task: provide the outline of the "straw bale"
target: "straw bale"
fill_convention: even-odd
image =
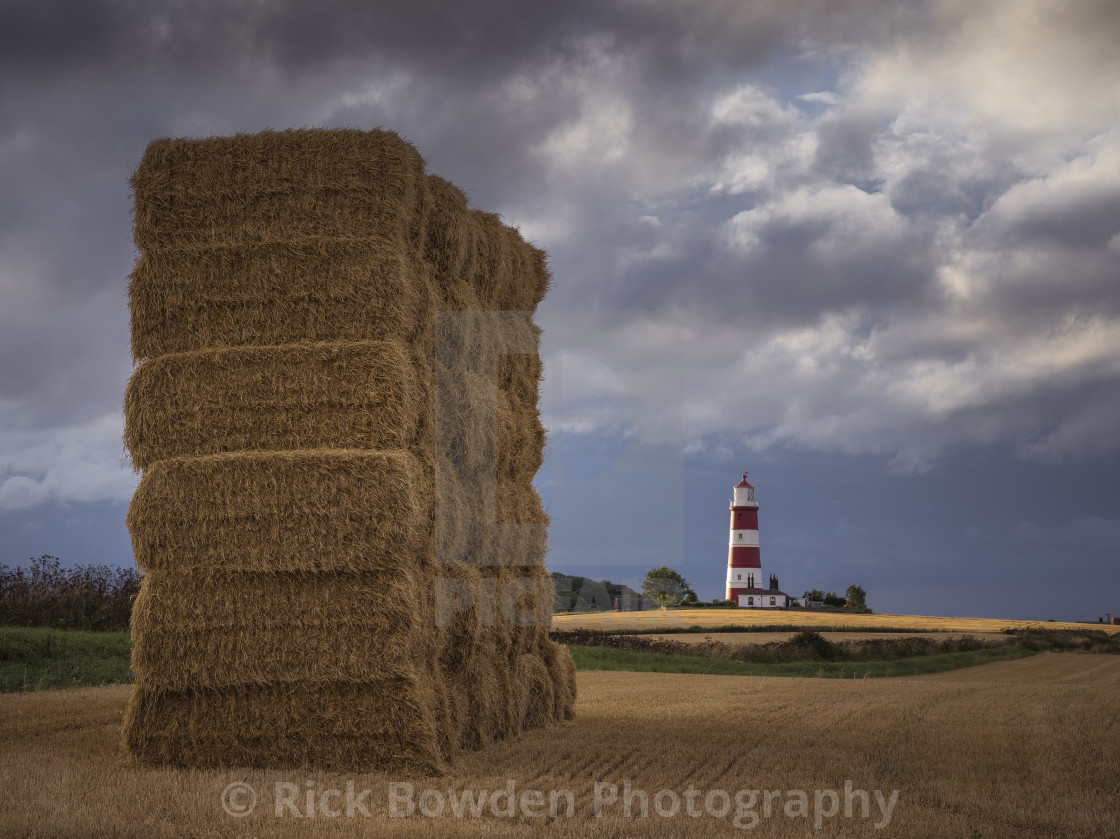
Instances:
[[[471,209],[466,215],[465,224],[467,228],[467,255],[464,268],[466,279],[474,289],[483,308],[492,309],[502,308],[501,304],[507,296],[513,282],[510,243],[499,215]]]
[[[542,628],[545,634],[536,633],[536,638],[547,638],[547,632],[551,627],[554,612],[555,588],[553,579],[545,566],[541,564],[512,569],[503,569],[503,574],[518,574],[531,578],[534,582],[535,593],[533,601],[523,601],[522,606],[533,609],[535,620],[527,626]],[[525,637],[532,637],[533,633],[527,632]]]
[[[543,660],[537,655],[527,653],[516,657],[516,681],[521,688],[518,712],[519,728],[530,728],[548,725],[560,719],[551,675]]]
[[[416,444],[422,402],[428,398],[402,348],[394,342],[373,341],[211,349],[167,355],[142,363],[131,376],[125,396],[125,441],[137,470],[169,457],[227,452],[305,449],[404,449]]]
[[[542,565],[483,569],[483,578],[494,580],[492,586],[496,593],[496,625],[501,627],[510,653],[514,654],[535,652],[536,647],[547,638],[547,631],[551,624],[554,595],[553,583],[547,570]]]
[[[196,139],[160,139],[151,143],[131,181],[134,194],[134,240],[139,251],[185,245],[237,244],[318,237],[341,238],[379,238],[409,249],[421,226],[423,161],[416,149],[392,132],[309,129]]]
[[[532,316],[550,281],[544,255],[494,215],[472,210],[456,186],[425,173],[420,154],[393,133],[312,130],[152,143],[134,177],[134,232],[140,255],[129,282],[133,353],[139,364],[126,394],[126,443],[142,476],[127,517],[137,564],[148,572],[132,619],[137,686],[126,718],[126,744],[143,761],[198,766],[311,766],[328,769],[439,772],[456,753],[571,716],[576,691],[571,657],[547,638],[554,592],[544,565],[548,518],[531,481],[541,462],[545,437],[537,408],[541,380],[540,331]]]
[[[474,372],[497,380],[499,386],[510,391],[520,399],[536,404],[540,377],[539,351],[541,330],[532,320],[532,313],[518,311],[494,312],[476,311],[438,312],[435,318],[433,357],[445,369],[457,374],[461,371]]]
[[[452,608],[436,609],[441,615],[443,646],[439,662],[450,701],[449,706],[458,744],[467,749],[477,748],[523,730],[524,690],[517,679],[515,657],[522,651],[517,642],[517,634],[522,631],[510,618],[503,605],[501,573],[490,569],[460,568],[438,570],[442,580],[461,583],[458,601],[449,599]]]
[[[142,252],[131,274],[128,290],[132,353],[136,360],[208,348],[312,342],[396,339],[409,343],[426,338],[435,303],[427,274],[407,258],[397,243],[371,238],[344,239],[319,237],[236,245],[197,245],[159,248]]]
[[[527,689],[518,675],[517,657],[536,654],[548,642],[547,627],[541,624],[545,598],[551,610],[552,580],[541,568],[503,569],[474,569],[461,567],[436,569],[440,579],[453,584],[438,610],[443,643],[439,663],[450,699],[451,714],[459,743],[465,749],[477,748],[526,728]],[[535,713],[528,718],[536,725],[539,716]]]
[[[549,518],[534,486],[526,480],[522,482],[498,482],[498,520],[493,538],[494,544],[493,564],[506,567],[517,566],[543,566],[547,547],[547,529]]]
[[[516,718],[519,701],[513,681],[507,645],[503,643],[503,633],[496,628],[482,633],[471,649],[467,664],[459,670],[444,671],[450,691],[458,697],[457,702],[460,748],[470,750],[481,748],[519,731]]]
[[[460,476],[490,475],[513,481],[531,479],[543,462],[545,433],[535,401],[531,404],[519,401],[509,392],[498,387],[495,380],[472,372],[447,370],[437,363],[433,390],[436,400],[433,444],[436,451]]]
[[[465,296],[469,286],[460,279],[465,255],[466,242],[464,223],[468,211],[466,196],[454,185],[438,176],[428,175],[425,184],[425,202],[426,236],[424,258],[433,266],[433,275],[441,304],[448,309],[457,310],[474,308]]]
[[[307,571],[374,571],[412,567],[418,560],[414,547],[422,534],[417,495],[421,490],[419,462],[406,452],[339,450],[314,450],[260,453],[242,452],[162,460],[145,469],[126,515],[137,565],[144,570]]]
[[[397,771],[436,774],[445,768],[436,731],[436,696],[431,679],[411,670],[380,673],[376,678],[361,682],[282,682],[180,691],[161,689],[138,679],[125,717],[124,734],[126,746],[141,762],[208,768],[255,766],[278,768],[314,768],[344,772],[357,772],[392,767]]]
[[[447,689],[456,745],[469,749],[479,748],[508,733],[513,687],[505,677],[512,647],[511,626],[499,613],[499,578],[486,570],[464,566],[436,568],[436,614],[441,648],[438,661],[441,680]]]
[[[508,390],[498,389],[496,419],[497,427],[497,474],[503,478],[512,480],[531,479],[542,465],[545,440],[545,432],[536,403],[523,402],[514,398]]]
[[[497,400],[495,383],[478,374],[462,370],[448,371],[436,362],[433,392],[437,401],[435,413],[435,452],[446,459],[459,474],[470,474],[483,469],[494,469],[496,464],[497,430]]]
[[[544,252],[526,243],[516,229],[503,224],[499,215],[469,209],[465,217],[466,253],[463,271],[476,292],[484,309],[533,312],[547,292],[550,280]]]
[[[555,691],[555,707],[558,721],[574,718],[574,707],[577,696],[577,691],[575,675],[576,671],[574,662],[566,647],[547,639],[539,646],[539,653],[549,672]]]
[[[437,651],[431,648],[430,623],[417,602],[426,590],[427,576],[416,571],[373,574],[335,573],[247,573],[207,574],[155,571],[146,575],[132,613],[133,671],[150,685],[174,690],[276,681],[363,681],[380,672],[394,672]]]
[[[426,520],[430,520],[433,532],[434,561],[439,565],[450,566],[464,563],[466,559],[470,524],[475,514],[471,507],[471,499],[450,462],[440,458],[439,466],[434,471],[435,500],[429,508],[425,508]]]
[[[266,632],[292,627],[305,628],[347,624],[376,625],[399,631],[418,623],[419,592],[428,584],[428,573],[421,567],[387,572],[342,572],[320,573],[289,572],[153,571],[145,574],[132,616],[132,627],[141,632],[254,629]]]
[[[434,316],[433,340],[430,352],[423,360],[429,367],[434,361],[445,369],[458,373],[462,371],[485,372],[487,361],[496,358],[499,351],[498,336],[494,330],[488,328],[487,319],[477,311],[450,311],[440,310]],[[463,297],[477,303],[477,299],[469,287],[463,286]]]
[[[523,524],[536,524],[547,525],[550,520],[548,515],[544,510],[541,499],[530,479],[510,480],[499,478],[497,485],[497,519],[500,523]]]
[[[534,311],[546,295],[551,284],[551,276],[547,263],[547,255],[545,251],[530,244],[519,241],[515,252],[517,261],[514,270],[517,279],[505,308],[513,310]]]
[[[435,624],[441,665],[444,669],[456,669],[466,665],[486,623],[492,622],[485,617],[493,609],[482,603],[480,596],[482,575],[479,569],[465,565],[438,566],[434,570],[433,595]]]
[[[539,401],[541,383],[543,376],[543,365],[537,352],[499,355],[497,363],[497,378],[499,387],[517,406],[536,408]],[[536,334],[535,346],[539,347],[540,329],[531,324]]]
[[[479,474],[467,479],[459,479],[462,490],[470,500],[475,517],[468,525],[464,563],[477,567],[542,565],[547,551],[547,527],[549,519],[538,494],[529,480],[513,481],[496,481],[492,475]]]

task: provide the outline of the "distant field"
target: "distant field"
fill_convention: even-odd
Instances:
[[[772,632],[763,631],[747,632],[651,633],[642,635],[646,638],[698,644],[702,643],[709,639],[729,644],[762,644],[785,641],[794,636],[796,632],[791,630]],[[832,631],[827,633],[828,640],[835,642],[872,640],[877,639],[890,640],[902,637],[938,640],[968,636],[987,641],[997,641],[1006,639],[1005,634],[1000,632],[918,632],[901,634],[896,632],[868,632]]]
[[[987,839],[1043,839],[1120,836],[1120,809],[1115,805],[1120,761],[1120,656],[1042,653],[1031,657],[927,676],[867,680],[809,679],[580,671],[576,720],[463,755],[448,775],[436,778],[407,778],[377,774],[344,775],[302,770],[180,770],[129,765],[120,753],[120,728],[129,686],[0,695],[0,836],[83,837],[433,837],[599,837],[822,836]],[[571,790],[576,807],[573,817],[544,818],[440,815],[388,818],[389,783],[405,781],[444,794],[501,790],[512,781],[516,790]],[[818,832],[810,818],[787,814],[784,807],[795,790],[842,792],[847,780],[855,790],[899,795],[888,826],[876,831],[882,812],[873,797],[865,819],[857,799],[851,819],[829,815]],[[691,788],[706,793],[770,790],[783,794],[765,817],[761,800],[720,817],[712,814],[659,816],[653,798],[664,789],[681,798]],[[368,815],[308,813],[303,791],[345,790],[349,781],[358,792],[368,789]],[[235,782],[246,785],[237,801],[244,804],[251,789],[258,803],[250,815],[239,818],[222,811],[222,791]],[[627,818],[620,799],[626,782],[648,795],[649,816],[641,818],[639,798]],[[620,800],[594,817],[595,782],[617,785]],[[298,791],[297,817],[285,808],[276,816],[277,783]],[[734,828],[737,814],[749,822],[752,812],[759,822],[751,831]]]
[[[557,629],[582,628],[610,630],[615,629],[639,629],[655,631],[659,628],[691,627],[718,627],[734,625],[753,626],[793,626],[809,628],[826,627],[868,632],[878,629],[902,629],[927,632],[986,633],[1000,632],[1004,629],[1040,628],[1055,629],[1100,629],[1112,633],[1120,632],[1120,626],[1037,621],[874,614],[849,614],[840,612],[776,611],[739,609],[685,609],[679,610],[656,610],[637,612],[610,612],[556,615],[552,623]]]

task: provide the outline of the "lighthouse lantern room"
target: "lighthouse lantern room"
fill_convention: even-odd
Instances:
[[[755,489],[747,480],[748,473],[744,472],[742,479],[734,488],[730,506],[731,518],[726,590],[726,598],[738,606],[772,608],[788,606],[790,598],[778,589],[778,578],[772,574],[765,583],[762,575],[758,523],[758,506],[755,496]]]

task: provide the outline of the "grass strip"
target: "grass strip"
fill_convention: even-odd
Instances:
[[[129,632],[95,632],[18,627],[0,627],[0,693],[72,688],[133,682],[133,675],[130,668],[131,645]]]
[[[1012,647],[998,647],[887,661],[801,661],[770,663],[759,663],[673,654],[667,654],[590,646],[569,645],[569,650],[579,670],[587,670],[733,675],[842,678],[870,678],[893,677],[942,672],[999,661],[1022,658],[1033,655],[1035,651]]]

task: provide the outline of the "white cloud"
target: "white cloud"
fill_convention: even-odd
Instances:
[[[895,212],[886,196],[867,193],[854,186],[829,184],[811,188],[801,188],[780,196],[776,200],[737,214],[725,224],[724,239],[732,250],[742,253],[758,248],[763,242],[769,229],[800,227],[808,229],[810,256],[827,263],[862,249],[873,248],[906,234],[908,225],[905,219]]]
[[[711,449],[710,440],[734,438],[759,449],[780,442],[831,451],[884,453],[898,470],[928,470],[947,446],[1011,442],[1027,458],[1053,460],[1087,457],[1120,449],[1120,402],[1098,396],[1103,383],[1120,381],[1120,315],[1115,280],[1120,274],[1120,147],[1116,130],[1120,72],[1105,74],[1078,49],[1100,58],[1101,32],[1077,35],[1087,23],[1057,3],[937,5],[940,32],[920,40],[905,32],[884,48],[868,43],[842,75],[848,82],[837,99],[811,94],[800,98],[840,106],[815,118],[803,117],[753,85],[744,85],[714,102],[713,122],[743,128],[743,138],[711,176],[712,195],[754,195],[754,202],[723,220],[714,239],[738,259],[727,267],[742,274],[741,297],[763,308],[746,311],[751,330],[729,324],[736,287],[727,281],[722,296],[693,304],[686,367],[691,373],[687,415],[692,447]],[[869,183],[841,183],[845,167],[814,171],[811,159],[829,143],[849,143],[849,156],[866,144]],[[783,287],[786,300],[802,299],[801,323],[766,322]],[[856,118],[869,133],[836,134],[837,121]]]
[[[965,0],[942,0],[933,6],[937,34],[932,37],[904,37],[882,50],[870,52],[853,92],[866,103],[889,110],[915,101],[960,116],[1021,156],[1022,162],[1049,166],[1058,159],[1067,145],[1116,117],[1120,104],[1120,53],[1115,48],[1118,16],[1115,4],[1104,2],[1069,3],[1058,0],[976,3]]]
[[[585,46],[583,63],[577,68],[571,67],[561,86],[567,94],[577,98],[579,105],[574,119],[564,121],[555,128],[537,150],[552,168],[568,169],[589,166],[596,169],[603,164],[618,162],[626,156],[631,146],[631,135],[634,127],[630,100],[624,95],[626,78],[629,69],[623,59],[611,52],[609,44],[590,41]]]
[[[1046,173],[1014,184],[999,196],[976,224],[977,235],[1004,240],[1010,245],[1021,245],[1031,238],[1043,236],[1050,240],[1063,238],[1079,245],[1107,244],[1116,222],[1116,213],[1120,208],[1120,144],[1117,132],[1096,137],[1073,159],[1058,165]],[[1092,241],[1095,227],[1097,241]]]
[[[799,95],[797,99],[808,102],[830,105],[836,105],[843,101],[842,97],[835,93],[826,91],[803,94]]]
[[[136,480],[125,461],[122,445],[123,418],[117,413],[65,428],[47,431],[0,434],[0,510],[20,510],[49,501],[68,502],[127,501],[135,488]]]
[[[800,114],[796,109],[782,104],[757,86],[747,84],[739,87],[733,91],[716,99],[712,107],[712,116],[717,122],[751,128],[759,128],[772,129],[793,124],[799,120]]]

